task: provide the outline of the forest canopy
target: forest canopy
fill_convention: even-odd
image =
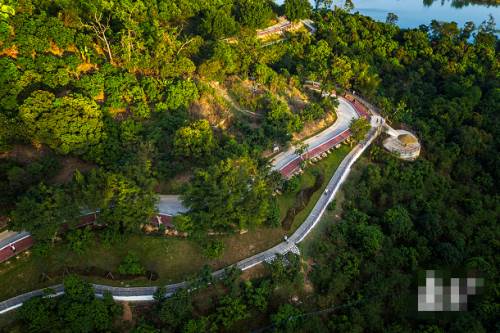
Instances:
[[[331,8],[332,1],[316,1],[314,11],[305,1],[285,0],[282,6],[263,0],[16,1],[0,1],[0,213],[10,218],[9,229],[30,231],[36,242],[47,250],[77,229],[81,211],[99,212],[102,240],[119,239],[139,233],[155,214],[159,191],[180,193],[190,211],[173,222],[182,230],[203,239],[205,255],[215,257],[223,250],[218,241],[206,241],[209,233],[231,234],[254,228],[270,228],[280,224],[276,194],[284,180],[269,171],[268,159],[274,146],[287,147],[307,126],[325,120],[336,104],[322,94],[334,90],[340,94],[354,90],[377,107],[388,123],[414,131],[423,146],[419,161],[406,163],[383,151],[376,141],[366,153],[333,213],[327,216],[329,226],[309,249],[307,261],[293,256],[272,263],[267,277],[241,283],[235,278],[213,292],[201,311],[192,307],[193,299],[181,292],[169,300],[159,297],[154,310],[158,318],[137,322],[137,331],[203,331],[266,327],[280,331],[351,332],[490,332],[498,330],[498,271],[500,143],[498,104],[500,105],[498,42],[493,18],[480,25],[433,21],[414,29],[400,29],[393,20],[378,22],[344,8]],[[48,324],[57,329],[80,331],[110,331],[118,312],[109,296],[96,300],[90,285],[70,277],[66,282],[67,294],[59,299],[33,299],[20,308],[20,320],[33,332]],[[427,317],[415,316],[412,306],[420,272],[430,268],[462,273],[467,270],[485,278],[484,295],[471,303],[470,311],[460,316]],[[310,16],[317,29],[315,33],[300,29],[270,43],[257,38],[256,30],[273,24],[282,13],[295,22]],[[369,127],[366,120],[352,121],[353,138],[361,141]],[[321,92],[306,94],[306,81],[321,81]],[[65,170],[70,163],[86,166],[76,173]],[[286,92],[307,96],[307,106]],[[202,281],[210,283],[210,271],[205,271]],[[67,238],[86,238],[83,231]],[[82,322],[71,319],[86,313]],[[230,105],[229,100],[238,102],[240,109]]]

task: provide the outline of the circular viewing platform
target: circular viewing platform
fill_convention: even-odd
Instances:
[[[404,160],[412,161],[417,159],[420,153],[421,146],[416,136],[408,131],[404,130],[396,130],[392,129],[388,131],[389,137],[384,140],[383,143],[384,148],[395,155]]]

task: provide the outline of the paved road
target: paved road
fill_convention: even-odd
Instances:
[[[290,252],[298,253],[299,251],[296,244],[301,242],[317,224],[325,210],[328,204],[332,201],[340,187],[347,177],[353,164],[378,135],[381,131],[383,120],[372,108],[370,110],[372,114],[371,121],[371,128],[366,139],[355,147],[343,160],[327,186],[328,191],[322,195],[305,221],[290,237],[287,242],[282,242],[272,248],[238,262],[235,265],[241,269],[245,270],[263,262],[272,260],[278,253],[283,254]],[[158,287],[137,287],[129,288],[105,286],[106,285],[93,285],[97,296],[100,295],[105,291],[111,292],[115,300],[140,301],[149,301],[153,300],[153,295]],[[22,305],[23,302],[33,297],[43,295],[43,290],[38,290],[20,295],[0,303],[0,314],[10,311]],[[184,282],[179,283],[166,286],[166,295],[168,296],[180,288],[184,288],[188,285]],[[56,292],[55,296],[62,294],[64,291],[62,285],[56,285],[51,288]],[[213,273],[216,278],[223,274],[224,270],[222,269]]]
[[[311,151],[338,136],[349,129],[350,124],[353,118],[355,119],[359,118],[359,116],[352,104],[343,98],[339,96],[339,105],[337,111],[337,119],[334,124],[318,134],[304,141],[304,143],[308,145],[308,150]],[[272,161],[272,169],[280,171],[293,161],[300,160],[300,156],[295,153],[296,147],[292,146],[287,150],[275,156]]]
[[[181,214],[187,212],[188,208],[184,206],[181,200],[179,195],[159,195],[158,210],[159,213],[162,214],[173,216]]]

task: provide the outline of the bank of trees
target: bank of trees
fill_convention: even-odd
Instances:
[[[297,33],[281,44],[261,47],[252,31],[274,16],[276,8],[266,1],[164,1],[104,2],[35,1],[3,4],[0,19],[0,146],[5,152],[17,144],[45,145],[61,156],[77,156],[92,163],[96,169],[63,186],[50,181],[59,168],[59,159],[47,157],[32,161],[0,160],[0,182],[2,213],[12,216],[11,228],[30,230],[39,243],[52,244],[62,230],[76,228],[80,208],[101,209],[100,219],[114,235],[134,232],[154,214],[156,180],[165,181],[190,169],[194,175],[184,195],[191,212],[178,220],[178,227],[194,233],[229,232],[277,222],[276,204],[272,197],[275,183],[258,156],[275,141],[284,143],[308,121],[320,118],[330,107],[322,101],[295,112],[280,98],[264,97],[260,106],[263,116],[254,127],[238,119],[224,128],[194,116],[190,106],[208,91],[203,80],[224,81],[229,75],[251,78],[273,90],[283,84],[308,80],[321,80],[324,91],[354,89],[378,106],[388,121],[407,124],[423,142],[422,158],[413,164],[400,162],[374,147],[369,153],[370,165],[347,190],[341,223],[332,227],[313,250],[315,263],[309,274],[315,293],[303,306],[311,311],[336,308],[310,320],[296,320],[300,309],[290,308],[279,294],[272,297],[264,282],[241,287],[234,298],[221,297],[214,300],[215,309],[190,317],[185,294],[161,305],[163,325],[194,331],[208,331],[213,323],[228,330],[245,321],[247,311],[267,311],[276,315],[264,317],[267,323],[284,330],[339,331],[494,330],[499,263],[493,248],[498,234],[498,113],[498,42],[491,19],[476,29],[469,23],[462,30],[454,23],[433,22],[428,26],[406,30],[339,9],[312,12],[318,31],[315,35]],[[435,325],[407,313],[419,270],[430,267],[474,270],[488,281],[485,297],[473,305],[473,312],[455,321],[445,318]],[[70,315],[53,316],[47,313],[63,311],[55,300],[25,311],[23,321],[34,328],[41,327],[30,314],[40,313],[41,322],[61,326]],[[287,0],[283,9],[292,20],[308,16],[306,1]],[[271,274],[276,291],[292,282],[286,280],[298,270],[279,266]],[[69,237],[78,249],[89,238],[83,232]],[[109,331],[109,327],[85,319],[86,329]],[[360,122],[353,127],[354,137],[361,140],[367,125]],[[221,250],[219,244],[207,243],[206,256],[216,256]],[[330,7],[332,1],[316,1],[317,7]],[[221,39],[237,35],[237,42]],[[88,296],[82,304],[95,302]]]
[[[153,191],[153,185],[147,172],[134,168],[134,176],[126,172],[107,172],[103,170],[93,170],[85,176],[77,172],[73,181],[66,185],[48,185],[41,183],[26,193],[16,204],[15,208],[12,212],[12,219],[9,226],[15,230],[29,230],[39,246],[52,245],[62,234],[81,228],[82,223],[81,218],[83,212],[99,212],[97,222],[106,226],[110,236],[116,236],[139,232],[142,224],[148,223],[156,211],[157,196]]]
[[[470,36],[470,23],[461,30],[456,24],[432,22],[430,26],[411,30],[401,30],[392,24],[377,23],[368,18],[338,10],[323,13],[322,19],[318,19],[319,37],[326,42],[333,56],[347,59],[354,74],[348,81],[349,85],[378,104],[389,121],[404,122],[413,127],[424,147],[423,155],[414,163],[402,162],[373,146],[368,157],[371,161],[360,177],[345,188],[346,198],[342,220],[331,228],[315,245],[313,255],[317,264],[311,275],[317,294],[317,304],[322,307],[349,306],[322,320],[324,330],[355,331],[468,331],[486,332],[496,329],[495,311],[484,311],[499,306],[491,288],[498,288],[498,260],[490,244],[499,232],[497,224],[498,171],[493,165],[498,161],[498,127],[490,125],[497,122],[494,103],[498,103],[498,78],[490,71],[498,67],[497,38],[484,27],[480,27],[471,43],[467,40]],[[475,297],[467,315],[458,320],[444,317],[438,322],[430,322],[412,314],[416,284],[423,285],[417,274],[430,267],[461,277],[471,274],[483,276],[492,283],[484,291],[484,296]]]
[[[121,305],[116,304],[109,293],[105,293],[102,298],[97,298],[94,294],[93,288],[90,284],[75,276],[68,276],[64,281],[65,294],[56,298],[50,297],[43,298],[37,297],[24,302],[17,315],[22,325],[24,331],[31,332],[106,332],[112,330],[115,324],[115,320],[121,315],[122,311]]]
[[[187,188],[183,200],[190,210],[188,214],[191,221],[191,231],[221,231],[225,232],[246,229],[264,224],[268,222],[275,225],[276,221],[268,221],[275,216],[273,209],[277,209],[271,203],[271,197],[272,189],[269,185],[267,172],[265,168],[260,167],[248,157],[236,159],[226,159],[204,170],[197,171]]]

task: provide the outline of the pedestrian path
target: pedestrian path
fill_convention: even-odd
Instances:
[[[375,110],[370,109],[371,117],[370,124],[371,128],[365,140],[361,142],[345,157],[329,182],[327,186],[328,191],[318,199],[314,207],[302,225],[286,240],[267,250],[248,258],[241,260],[234,265],[242,270],[246,270],[264,262],[270,262],[275,258],[277,254],[285,254],[290,252],[300,254],[297,244],[303,241],[320,220],[328,204],[333,200],[341,185],[347,178],[354,163],[382,131],[382,127],[384,122],[383,118],[378,115]],[[110,292],[115,300],[130,301],[152,301],[155,293],[158,287],[134,287],[130,288],[120,287],[115,287],[93,284],[94,288],[97,295],[101,295],[106,291]],[[44,295],[44,291],[40,289],[11,298],[0,303],[0,314],[8,312],[22,305],[23,302],[33,297]],[[186,288],[187,282],[182,282],[165,286],[167,297],[180,288]],[[64,292],[63,286],[59,284],[50,288],[54,290],[56,296]],[[213,273],[213,277],[221,277],[224,273],[225,269],[221,269]]]

